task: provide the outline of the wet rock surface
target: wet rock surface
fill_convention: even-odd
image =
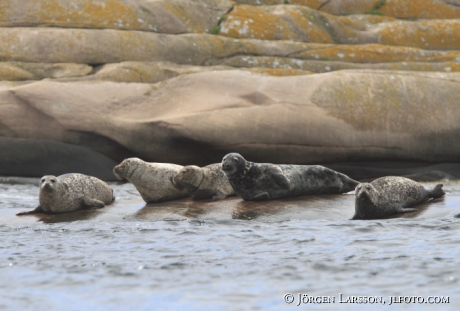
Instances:
[[[77,82],[43,81],[16,86],[6,86],[0,93],[0,134],[7,137],[21,137],[74,144],[91,149],[118,162],[132,154],[146,161],[202,166],[220,162],[225,154],[236,151],[252,161],[285,164],[323,164],[341,162],[377,161],[430,162],[458,162],[460,151],[457,141],[460,121],[456,95],[460,86],[458,74],[432,73],[417,73],[390,71],[339,71],[326,74],[281,77],[267,76],[235,70],[224,71],[211,71],[179,76],[158,84],[102,82],[97,81]],[[428,94],[419,90],[429,88]]]
[[[217,162],[228,152],[238,152],[259,162],[318,164],[364,161],[417,161],[435,165],[443,162],[458,163],[458,107],[456,98],[460,67],[458,6],[453,1],[425,0],[415,4],[409,1],[357,1],[352,3],[339,0],[240,1],[214,0],[134,1],[80,0],[70,3],[58,0],[19,0],[0,3],[0,116],[0,136],[9,139],[43,140],[80,146],[98,154],[96,158],[107,157],[100,169],[105,172],[111,160],[118,162],[131,156],[150,161],[202,166]],[[61,150],[48,148],[45,156],[36,155],[32,146],[28,158],[21,158],[24,167],[33,167],[35,159],[46,169],[57,166],[69,172],[83,166],[95,167],[78,157],[67,157],[73,164],[55,164],[57,158],[63,158]],[[21,170],[8,162],[0,167],[0,174],[25,176]],[[32,176],[39,176],[44,169],[28,170]],[[97,169],[95,173],[107,180],[113,179]],[[13,142],[4,147],[15,151]]]

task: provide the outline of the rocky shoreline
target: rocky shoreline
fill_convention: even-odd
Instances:
[[[6,1],[0,4],[0,126],[0,176],[18,176],[33,177],[49,174],[57,175],[71,171],[93,175],[106,180],[114,180],[111,168],[125,158],[135,156],[151,162],[204,165],[219,162],[227,152],[238,152],[253,161],[262,162],[328,165],[358,180],[394,174],[425,180],[460,178],[458,138],[460,115],[457,99],[460,77],[460,8],[450,1],[426,0],[421,3],[368,0],[350,2],[337,0],[241,1],[212,0],[188,1],[183,0],[146,2],[140,1],[77,0],[71,3],[61,0],[44,1],[22,0],[18,2]]]

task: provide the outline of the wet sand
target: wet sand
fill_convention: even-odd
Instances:
[[[46,310],[178,310],[280,310],[296,308],[299,293],[314,296],[333,296],[337,300],[332,304],[300,304],[300,308],[327,310],[354,310],[368,308],[383,310],[458,310],[460,306],[459,272],[460,254],[458,239],[460,220],[454,216],[460,213],[460,183],[446,180],[444,188],[447,196],[420,206],[420,212],[383,220],[349,220],[354,214],[354,194],[314,196],[264,202],[245,202],[235,196],[221,201],[196,202],[189,199],[153,204],[144,203],[132,185],[112,183],[117,200],[107,208],[55,215],[34,215],[18,217],[15,213],[33,208],[37,203],[38,187],[27,183],[0,184],[1,245],[0,256],[0,275],[5,281],[1,286],[4,293],[0,299],[0,309]],[[390,304],[390,295],[450,296],[450,304]],[[339,303],[339,294],[383,296],[387,304]],[[283,296],[288,293],[294,294],[295,302],[286,305]],[[423,183],[428,189],[437,183]]]

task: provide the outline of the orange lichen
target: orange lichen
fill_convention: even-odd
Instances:
[[[402,62],[417,61],[417,62],[444,61],[452,61],[459,57],[459,53],[455,51],[449,52],[426,51],[417,48],[389,46],[378,44],[364,44],[362,45],[336,45],[322,48],[312,49],[292,55],[290,57],[305,59],[334,60],[347,62],[366,63]]]
[[[289,4],[296,5],[300,5],[309,7],[313,9],[317,9],[326,1],[324,0],[289,0]]]
[[[413,18],[436,19],[451,19],[460,18],[460,10],[456,7],[452,5],[449,5],[440,1],[432,0],[404,1],[398,0],[387,0],[385,5],[378,10],[385,15],[393,16],[399,18]]]
[[[180,21],[184,23],[186,27],[190,32],[201,33],[205,32],[205,29],[196,26],[189,14],[184,8],[180,6],[180,3],[174,3],[166,2],[167,1],[163,2],[163,8],[170,12],[180,20]]]
[[[324,25],[327,23],[327,19],[322,18],[322,16],[315,11],[311,10],[306,10],[305,8],[301,8],[294,6],[292,6],[287,9],[296,27],[304,33],[308,38],[307,42],[328,43],[332,43],[334,42],[329,33],[327,25]]]
[[[231,13],[227,15],[226,19],[221,24],[221,28],[220,35],[238,38],[252,38],[268,40],[277,40],[281,39],[288,40],[294,40],[296,37],[288,23],[280,17],[270,13],[258,7],[243,5],[237,5]]]
[[[367,12],[375,11],[387,16],[405,19],[451,19],[460,18],[460,9],[452,5],[436,0],[423,0],[413,1],[391,0],[387,0],[384,5],[375,10],[375,8],[379,0],[367,1],[369,0],[353,1],[345,0],[328,3],[324,0],[289,0],[289,4],[295,4],[309,7],[318,10],[321,6],[321,11],[333,14],[341,15],[356,14],[364,14]]]
[[[427,21],[410,22],[400,21],[387,24],[382,24],[377,30],[377,32],[380,36],[380,44],[417,47],[425,49],[452,50],[460,50],[460,21],[456,20],[425,20]]]
[[[391,22],[396,20],[395,18],[386,16],[370,15],[354,15],[350,16],[337,17],[337,20],[343,24],[349,27],[359,31],[363,31],[367,30],[370,26],[381,23],[387,22]]]
[[[392,73],[377,74],[371,75],[365,74],[361,76],[357,75],[348,80],[344,80],[339,77],[329,80],[316,89],[311,98],[312,102],[326,110],[329,114],[344,121],[359,130],[382,131],[401,133],[420,133],[426,130],[428,123],[437,124],[439,129],[445,123],[448,110],[455,111],[458,106],[455,91],[458,83],[418,76],[397,75]],[[437,93],[431,97],[421,90],[427,90],[434,89],[432,93]],[[439,109],[438,101],[433,103],[432,99],[442,100],[443,109]],[[340,99],[331,103],[330,98]]]
[[[298,6],[287,6],[283,5],[258,7],[245,5],[237,5],[221,24],[220,35],[238,38],[250,38],[268,40],[285,40],[324,43],[337,43],[354,44],[377,43],[396,46],[407,46],[428,49],[460,49],[460,22],[456,20],[432,20],[410,21],[398,21],[391,17],[377,16],[356,16],[340,17]]]
[[[34,75],[33,74],[14,65],[10,63],[0,63],[0,80],[16,81],[25,80],[30,80],[34,79]]]
[[[142,17],[130,7],[120,1],[110,0],[99,3],[89,0],[77,2],[77,5],[56,0],[45,0],[40,3],[39,8],[33,7],[29,8],[29,15],[36,15],[41,23],[46,24],[53,24],[67,27],[88,28],[102,28],[125,29],[136,29],[141,27]]]

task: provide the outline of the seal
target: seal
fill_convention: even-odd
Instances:
[[[149,203],[156,202],[161,202],[183,198],[188,196],[187,191],[181,186],[175,184],[173,179],[183,167],[179,165],[164,163],[149,163],[137,158],[128,158],[123,161],[112,169],[117,178],[122,178],[126,179],[133,184],[140,194],[145,202]]]
[[[443,196],[446,193],[442,190],[443,184],[436,185],[433,190],[429,191],[420,184],[412,180],[403,177],[387,176],[375,180],[370,183],[362,183],[357,186],[355,194],[355,213],[352,219],[379,219],[402,213],[418,212],[417,208],[407,208],[427,201],[431,198],[435,199]]]
[[[184,166],[174,178],[174,183],[185,188],[189,195],[195,200],[201,200],[208,199],[219,200],[235,194],[235,193],[231,185],[221,168],[221,163],[215,163],[202,168],[193,165],[189,166]]]
[[[95,177],[85,175],[76,173],[72,173],[58,176],[48,175],[42,177],[39,184],[40,189],[39,196],[39,205],[34,209],[30,211],[17,213],[16,215],[22,215],[40,213],[57,213],[70,212],[87,208],[101,208],[111,203],[115,200],[112,189],[103,181]]]
[[[345,175],[325,167],[317,165],[278,165],[267,163],[255,163],[247,161],[238,153],[230,153],[223,158],[222,165],[222,169],[236,193],[238,195],[246,201],[257,200],[265,200],[309,195],[330,194],[336,194],[345,193],[354,190],[359,183]]]

